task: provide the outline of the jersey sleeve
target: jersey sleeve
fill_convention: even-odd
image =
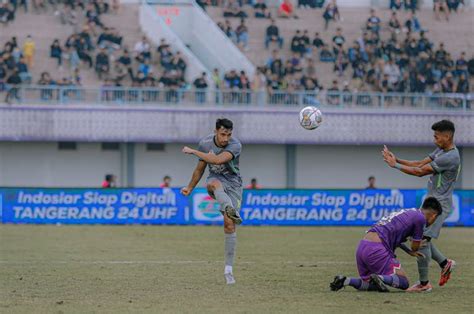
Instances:
[[[241,152],[242,146],[240,142],[236,142],[228,145],[224,150],[229,152],[233,155],[233,159],[239,157]]]
[[[447,170],[453,169],[453,168],[458,165],[456,156],[454,154],[450,154],[448,153],[433,159],[433,160],[430,164],[435,172],[437,173],[441,173]]]
[[[432,161],[436,158],[435,157],[439,150],[439,148],[436,148],[433,152],[428,155],[428,156]]]

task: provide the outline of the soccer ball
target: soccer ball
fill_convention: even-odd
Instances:
[[[300,111],[299,116],[300,125],[304,128],[308,130],[312,130],[317,128],[321,125],[322,121],[322,115],[321,111],[317,108],[313,106],[309,106],[304,108]]]

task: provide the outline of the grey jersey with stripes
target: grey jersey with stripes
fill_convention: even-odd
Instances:
[[[225,151],[229,152],[233,155],[233,159],[226,163],[221,165],[208,164],[209,170],[209,177],[214,177],[224,182],[221,182],[225,184],[227,183],[239,187],[242,185],[242,181],[240,173],[239,162],[242,146],[239,140],[233,137],[231,137],[228,145],[224,147],[218,147],[215,142],[215,134],[210,134],[204,138],[199,142],[199,146],[198,150],[205,153],[208,153],[212,151],[216,156]]]
[[[456,181],[461,170],[459,150],[455,147],[447,151],[438,148],[429,155],[432,160],[430,164],[434,171],[428,182],[428,195],[436,198],[441,203],[443,211],[450,213],[453,209],[453,203],[452,196],[455,184]]]

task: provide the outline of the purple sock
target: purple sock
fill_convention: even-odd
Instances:
[[[409,283],[407,278],[403,276],[399,276],[395,274],[396,275],[389,275],[391,276],[385,275],[380,275],[380,277],[383,281],[386,284],[392,287],[400,289],[405,290],[409,287]]]
[[[375,286],[371,284],[367,281],[363,281],[361,278],[347,278],[346,280],[348,279],[348,281],[347,285],[351,286],[360,291],[375,291],[377,290],[376,286]]]

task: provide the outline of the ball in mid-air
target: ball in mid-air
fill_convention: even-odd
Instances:
[[[322,121],[322,114],[320,110],[316,107],[312,106],[307,106],[300,111],[299,116],[300,125],[304,128],[308,130],[312,130],[317,128],[321,125]]]

